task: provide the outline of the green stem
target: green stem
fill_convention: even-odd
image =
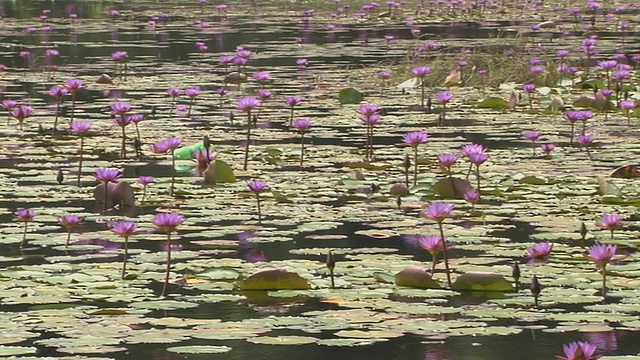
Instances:
[[[56,130],[59,117],[60,111],[60,102],[58,99],[57,104],[56,113],[52,130],[51,135],[54,135]]]
[[[163,287],[161,296],[166,298],[167,294],[168,286],[170,274],[171,266],[171,234],[169,230],[167,233],[167,257],[166,268],[165,279]]]
[[[249,150],[251,134],[251,112],[249,109],[247,112],[247,132],[245,148],[245,154],[244,159],[243,170],[246,171],[248,166],[248,162]]]
[[[452,285],[449,267],[447,252],[446,244],[444,234],[442,222],[440,222],[442,221],[438,222],[441,239],[442,245],[442,249],[443,257],[445,265],[445,270],[447,278],[447,282],[450,289]]]
[[[83,150],[84,138],[81,134],[80,137],[80,148],[79,161],[79,165],[77,179],[77,186],[80,187],[81,187],[82,166],[83,162]]]
[[[123,280],[125,279],[126,271],[128,256],[128,236],[125,236],[124,239],[124,246],[123,265],[121,275],[121,279]]]
[[[24,224],[23,236],[20,247],[22,249],[26,243],[27,229],[28,221],[25,221]]]
[[[301,146],[300,163],[300,167],[302,170],[303,166],[303,162],[305,149],[304,138],[304,132],[305,131],[301,132]]]
[[[261,201],[259,193],[256,193],[257,206],[258,218],[258,223],[261,224]]]
[[[173,198],[175,191],[174,192],[175,183],[175,177],[176,173],[175,164],[175,156],[173,150],[171,151],[172,163],[172,175],[170,189],[170,196],[172,196]]]
[[[416,146],[413,147],[414,151],[414,172],[413,176],[414,178],[413,185],[415,186],[417,183],[418,165],[418,147]]]
[[[68,246],[70,241],[71,234],[71,231],[68,231],[65,247],[65,250]]]
[[[607,288],[606,287],[606,266],[605,264],[602,268],[602,286],[601,293],[602,297],[605,297]]]
[[[71,108],[70,123],[69,128],[74,121],[75,109],[76,92],[72,91],[72,101]]]
[[[103,181],[104,189],[103,210],[103,214],[106,214],[107,210],[107,204],[109,201],[108,197],[109,193],[108,188],[108,181]]]
[[[126,143],[125,145],[126,139],[125,126],[122,126],[122,134],[121,153],[121,158],[124,159],[126,158]],[[122,116],[124,116],[123,114]]]

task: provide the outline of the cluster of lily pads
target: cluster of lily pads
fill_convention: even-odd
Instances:
[[[64,241],[66,269],[23,265],[6,268],[6,278],[40,282],[28,272],[81,272],[94,281],[134,293],[131,308],[164,309],[189,308],[199,303],[251,299],[251,291],[268,291],[272,298],[314,297],[339,306],[340,324],[332,323],[324,311],[306,313],[294,321],[241,330],[239,324],[184,324],[213,339],[221,339],[219,329],[237,329],[239,338],[258,343],[275,343],[261,333],[279,329],[297,329],[302,322],[312,328],[334,330],[352,342],[325,341],[312,337],[273,337],[292,344],[363,345],[403,335],[518,333],[522,328],[487,326],[494,319],[546,319],[574,321],[555,305],[571,303],[571,296],[602,313],[575,321],[575,329],[597,321],[600,330],[617,321],[634,330],[627,301],[632,301],[634,243],[625,219],[632,220],[637,197],[615,179],[579,177],[606,164],[617,166],[622,152],[635,148],[631,140],[618,152],[612,133],[632,131],[638,116],[638,55],[623,53],[625,48],[594,34],[600,28],[616,28],[631,36],[633,25],[623,19],[639,7],[603,5],[590,1],[568,11],[535,2],[515,4],[508,16],[527,10],[557,14],[557,23],[536,23],[517,33],[518,54],[510,47],[514,67],[504,71],[488,60],[482,48],[431,39],[419,29],[430,16],[458,19],[498,16],[498,2],[365,3],[357,8],[337,1],[312,10],[286,5],[302,34],[311,27],[331,34],[351,26],[393,27],[395,32],[363,41],[358,50],[375,59],[390,56],[394,60],[337,75],[341,69],[327,65],[303,37],[286,46],[287,65],[265,70],[264,61],[277,45],[253,43],[237,46],[232,55],[212,55],[212,33],[251,16],[252,6],[198,3],[162,15],[144,7],[145,31],[155,34],[176,26],[171,17],[198,37],[185,65],[185,78],[148,75],[145,58],[127,48],[114,51],[88,72],[82,64],[54,65],[54,60],[69,54],[43,45],[24,55],[24,68],[3,67],[6,74],[17,74],[23,83],[42,82],[46,85],[37,96],[8,91],[1,102],[10,119],[18,121],[19,132],[9,125],[2,130],[14,136],[10,158],[30,162],[28,143],[46,144],[62,166],[40,178],[50,193],[58,188],[67,200],[97,201],[96,211],[52,209],[36,195],[16,198],[11,209],[20,228],[8,223],[2,231],[4,242],[38,254]],[[338,240],[328,247],[291,249],[300,259],[251,263],[227,255],[229,234],[257,231],[250,243],[259,248],[262,242],[290,240],[297,233],[309,233],[309,239]],[[122,265],[75,264],[83,256],[70,256],[66,251],[83,248],[71,235],[84,239],[102,224],[124,241],[124,249],[104,256],[122,255]],[[358,230],[372,242],[379,238],[409,239],[430,254],[393,254],[393,247],[351,248],[341,243],[341,234],[323,234],[338,227],[343,219],[372,229]],[[514,243],[494,234],[511,226],[504,221],[517,217],[547,229],[535,244]],[[166,235],[163,277],[146,255],[146,249],[130,247],[130,238],[153,238],[157,229]],[[497,292],[501,295],[473,311],[438,305],[464,291]],[[403,317],[451,313],[476,319],[467,325],[449,319],[433,325],[408,324]],[[61,296],[43,302],[96,298],[112,305],[124,300],[123,295],[89,287],[85,295]],[[563,359],[597,359],[596,346],[587,342],[566,344]],[[109,11],[115,26],[136,27],[139,21],[125,3]],[[130,185],[123,174],[149,163],[162,166],[162,173],[136,174],[138,184]],[[81,29],[83,18],[72,12],[61,22],[63,29]],[[608,314],[597,302],[621,299],[621,314]],[[43,11],[42,28],[25,27],[28,34],[60,25]],[[601,213],[595,224],[611,236],[590,235],[585,224]],[[551,51],[536,42],[548,33],[560,36]],[[552,216],[580,221],[580,237],[573,239],[574,223],[554,223]],[[400,304],[390,294],[421,298],[426,304]],[[579,267],[584,278],[575,284],[564,264]],[[229,352],[231,347],[188,348],[175,351]],[[154,211],[155,216],[125,216],[131,208]],[[155,279],[162,281],[161,300],[149,289]],[[91,172],[98,185],[90,192],[83,175]],[[520,278],[529,283],[534,300],[520,290]],[[33,53],[47,51],[40,73]],[[463,125],[473,117],[489,125],[481,128]],[[65,239],[55,237],[51,222],[65,229]],[[551,171],[566,169],[577,176],[551,176]],[[187,251],[171,252],[178,240],[190,247]],[[57,289],[68,295],[76,291],[67,282]],[[170,283],[185,287],[168,298]],[[19,304],[27,301],[16,295],[4,303]],[[561,291],[574,286],[578,295],[564,296]],[[517,82],[512,81],[499,71],[517,73]],[[87,101],[87,93],[111,94]],[[591,19],[592,25],[583,27],[575,19]],[[574,136],[588,159],[574,148]],[[489,261],[466,254],[480,251]],[[148,85],[143,97],[131,95]],[[59,122],[68,118],[68,125],[61,132]],[[599,192],[603,204],[590,200]],[[485,132],[481,140],[466,136]],[[27,184],[14,186],[16,196]],[[593,295],[594,284],[599,283],[599,296]],[[437,269],[441,253],[444,270]],[[568,211],[559,203],[571,202]],[[149,223],[156,228],[140,231]]]

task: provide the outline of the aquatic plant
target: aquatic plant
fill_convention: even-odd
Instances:
[[[251,114],[252,110],[261,105],[261,101],[253,97],[242,97],[237,102],[237,109],[238,109],[247,113],[247,123],[246,128],[247,130],[246,134],[245,153],[243,165],[243,170],[247,171],[248,164],[249,150],[251,139],[251,127],[252,119]]]
[[[563,345],[564,356],[556,355],[556,360],[597,360],[603,356],[595,355],[594,354],[597,349],[595,345],[591,343],[579,341],[580,342],[572,342],[568,344]]]
[[[380,109],[377,105],[362,104],[356,112],[361,115],[361,121],[365,124],[366,128],[365,160],[373,159],[373,126],[379,121],[381,117],[380,113]]]
[[[20,129],[21,131],[23,130],[23,126],[24,120],[30,117],[35,113],[35,109],[32,107],[28,105],[22,104],[20,104],[12,108],[11,112],[11,116],[18,120]]]
[[[67,90],[71,93],[71,104],[70,125],[74,122],[75,113],[76,99],[77,93],[80,89],[84,88],[84,84],[82,80],[73,78],[65,81],[64,85]]]
[[[475,213],[475,205],[479,202],[481,195],[478,191],[474,189],[470,189],[463,194],[463,199],[471,204],[471,213]]]
[[[103,214],[107,212],[107,204],[110,203],[109,192],[109,183],[119,179],[122,175],[121,171],[117,169],[113,168],[98,168],[95,172],[94,177],[103,184],[104,189],[103,208]]]
[[[162,297],[166,297],[168,293],[168,288],[171,266],[171,252],[172,248],[171,241],[171,233],[175,231],[179,225],[183,223],[186,219],[181,215],[174,212],[170,212],[166,213],[159,213],[154,216],[152,223],[159,229],[165,231],[167,238],[167,250],[166,269],[164,283],[161,295]]]
[[[551,143],[545,143],[547,144],[542,144],[540,145],[541,149],[545,154],[545,155],[550,156],[551,152],[555,149],[555,145]]]
[[[57,125],[61,110],[61,106],[63,99],[70,92],[64,86],[58,85],[54,85],[56,86],[51,87],[49,91],[49,95],[55,98],[56,102],[56,110],[54,122],[52,129],[51,134],[54,135],[57,129]]]
[[[611,240],[615,239],[614,238],[614,231],[622,228],[622,220],[624,219],[624,215],[614,214],[603,214],[597,224],[601,228],[609,230],[611,235]]]
[[[176,173],[175,162],[175,150],[182,146],[182,140],[178,138],[171,137],[150,145],[151,151],[155,153],[160,154],[170,153],[171,157],[171,162],[172,174],[170,188],[170,196],[174,197],[175,189],[175,177]]]
[[[169,114],[172,114],[175,109],[177,98],[182,94],[182,90],[178,88],[174,87],[172,87],[166,90],[167,94],[171,97],[172,101],[172,103],[170,109]]]
[[[67,238],[65,244],[65,248],[67,248],[69,244],[72,231],[79,223],[83,221],[83,218],[76,215],[68,214],[70,215],[63,215],[58,217],[58,223],[62,226],[67,230]]]
[[[303,163],[305,150],[304,137],[305,132],[309,130],[311,126],[311,121],[307,119],[298,119],[293,122],[293,127],[299,131],[301,140],[300,145],[301,143],[300,165],[301,170],[303,167]]]
[[[302,98],[295,96],[289,96],[284,99],[284,103],[290,108],[290,119],[289,126],[291,127],[293,122],[294,112],[294,110],[295,106],[296,106],[302,102]]]
[[[532,147],[532,157],[535,157],[536,144],[537,140],[541,137],[541,133],[539,132],[534,132],[528,132],[523,134],[523,138],[524,138],[531,141],[533,146]]]
[[[138,181],[143,187],[143,193],[140,202],[144,202],[146,195],[148,185],[154,182],[155,179],[151,176],[140,176],[139,178],[138,176]]]
[[[426,236],[417,236],[418,245],[422,248],[430,253],[432,257],[431,271],[432,275],[435,271],[437,263],[437,258],[440,252],[444,252],[444,246],[448,250],[455,246],[445,240],[440,236],[434,235],[428,235]]]
[[[449,102],[453,99],[453,94],[449,91],[445,90],[437,93],[435,99],[436,97],[436,101],[442,105],[442,110],[441,114],[442,114],[439,121],[441,126],[442,125],[442,121],[444,121],[446,116],[447,107],[446,107]]]
[[[546,241],[544,242],[537,243],[527,249],[528,255],[531,262],[541,262],[546,260],[550,255],[553,248],[553,243],[552,243]]]
[[[189,103],[187,113],[187,117],[191,117],[191,114],[193,106],[195,102],[195,98],[200,94],[200,87],[192,87],[190,88],[186,88],[184,91],[185,95],[189,98]]]
[[[627,122],[628,126],[631,126],[631,110],[635,109],[637,103],[633,100],[624,100],[619,102],[618,108],[624,111],[627,118]]]
[[[408,132],[403,135],[403,144],[409,146],[413,149],[414,170],[413,173],[413,185],[416,185],[417,181],[418,169],[418,149],[419,145],[426,143],[428,139],[428,134],[425,132]]]
[[[484,163],[489,157],[490,156],[483,151],[481,152],[473,152],[474,150],[470,150],[473,151],[469,153],[465,154],[471,164],[475,165],[476,172],[475,172],[477,184],[476,185],[477,190],[480,191],[480,171],[479,169],[480,165]]]
[[[84,139],[89,132],[92,126],[90,122],[80,121],[74,121],[71,125],[71,130],[70,128],[71,133],[78,135],[80,137],[79,156],[78,164],[77,185],[79,188],[81,185],[82,169],[83,161]]]
[[[431,72],[431,68],[427,66],[421,66],[419,67],[414,67],[412,70],[412,74],[416,77],[420,79],[421,95],[421,109],[425,109],[425,105],[426,93],[425,95],[426,84],[425,79],[426,75],[430,74]]]
[[[24,223],[23,230],[23,235],[22,240],[20,244],[20,248],[22,249],[26,243],[26,237],[28,228],[28,224],[35,216],[35,211],[32,209],[27,209],[20,209],[15,212],[14,215],[16,219]]]
[[[616,256],[617,246],[615,245],[595,244],[588,249],[588,253],[586,256],[587,258],[596,264],[596,268],[601,271],[602,277],[602,282],[601,295],[604,297],[606,294],[606,268],[607,264],[614,260]]]
[[[255,194],[256,198],[257,205],[258,223],[261,223],[262,218],[261,205],[261,199],[260,194],[268,190],[268,184],[264,181],[249,181],[247,184],[248,190]]]
[[[335,287],[334,271],[336,263],[332,250],[329,250],[326,257],[325,264],[328,270],[329,270],[330,278],[330,283],[331,289],[334,289]]]
[[[451,213],[454,209],[454,204],[439,202],[433,202],[433,203],[426,205],[424,209],[420,214],[427,219],[435,221],[438,225],[440,234],[440,240],[442,243],[442,250],[448,286],[450,289],[452,285],[447,253],[447,246],[445,246],[445,237],[443,227],[443,222],[446,218],[450,217]]]
[[[539,304],[539,296],[541,292],[542,288],[542,286],[539,281],[537,275],[534,274],[530,286],[530,290],[532,294],[534,297],[534,307],[538,308]]]
[[[121,77],[125,82],[127,79],[127,65],[128,53],[125,51],[117,51],[111,54],[111,59],[118,64],[118,72]]]
[[[138,227],[138,223],[129,221],[119,221],[111,224],[111,230],[115,233],[124,238],[124,245],[123,264],[121,272],[121,279],[124,280],[126,275],[127,262],[128,258],[128,250],[129,246],[128,241],[129,237],[135,232]]]
[[[533,109],[533,104],[534,92],[536,88],[536,85],[532,83],[522,84],[522,90],[526,92],[530,109]]]

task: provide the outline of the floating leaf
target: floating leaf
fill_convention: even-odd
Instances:
[[[350,88],[344,88],[340,90],[339,94],[339,98],[340,104],[358,104],[362,101],[363,97],[362,93],[357,90],[353,88],[349,87]]]
[[[515,291],[514,286],[501,275],[493,272],[467,272],[456,278],[455,282],[452,285],[452,289],[460,291],[490,291],[511,292]]]
[[[240,276],[240,272],[235,269],[231,267],[225,267],[211,267],[204,270],[195,274],[199,277],[202,277],[213,280],[236,280]]]
[[[433,186],[433,191],[437,194],[444,198],[451,199],[463,199],[463,195],[468,191],[473,189],[473,187],[469,181],[465,179],[453,178],[447,178],[449,177],[438,180]]]
[[[194,158],[196,150],[203,150],[205,149],[204,144],[201,142],[196,144],[188,146],[187,146],[174,150],[174,155],[175,159],[180,160],[189,160]]]
[[[436,281],[432,279],[432,275],[424,269],[419,267],[412,266],[404,269],[395,275],[395,281],[396,285],[401,286],[405,286],[414,288],[427,289],[438,289],[442,287]]]
[[[272,269],[262,270],[237,283],[238,287],[243,290],[301,290],[310,289],[310,285],[308,281],[296,273],[290,272],[284,269],[278,268],[280,269]]]
[[[508,101],[503,99],[504,98],[496,97],[490,97],[480,102],[477,106],[478,108],[499,109],[503,109],[508,107],[509,104]]]
[[[34,354],[37,352],[37,348],[33,347],[12,346],[8,346],[0,345],[0,356],[10,356],[21,355]]]
[[[216,160],[211,162],[211,163],[207,168],[204,173],[204,183],[209,185],[213,184],[230,183],[234,183],[237,181],[233,169],[225,162],[221,160],[217,159]]]

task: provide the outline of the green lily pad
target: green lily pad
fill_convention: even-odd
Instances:
[[[429,289],[437,289],[441,288],[437,281],[432,279],[432,275],[423,268],[412,266],[404,269],[395,275],[395,284],[399,286],[405,286],[414,288]]]
[[[496,273],[488,272],[468,272],[458,277],[452,285],[452,290],[465,291],[489,291],[510,292],[514,292],[515,290],[514,286],[501,275]]]
[[[363,97],[362,93],[357,90],[353,88],[349,87],[350,88],[344,88],[340,90],[339,94],[339,98],[340,104],[358,104],[362,101]]]
[[[238,287],[243,290],[301,290],[310,289],[311,287],[308,281],[296,273],[290,272],[284,269],[278,268],[280,269],[272,269],[262,270],[252,275],[241,281],[237,282]]]

